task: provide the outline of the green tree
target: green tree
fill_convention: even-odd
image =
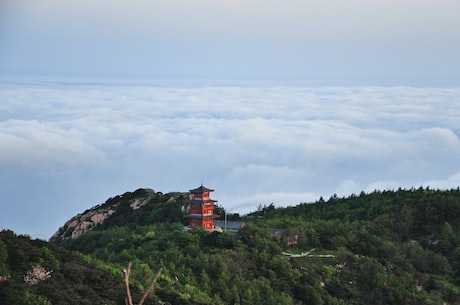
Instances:
[[[52,305],[52,303],[45,297],[41,295],[36,295],[26,290],[19,294],[18,295],[16,300],[15,301],[15,305]]]
[[[9,275],[8,260],[8,252],[6,246],[2,240],[0,238],[0,276],[6,276],[8,273]]]

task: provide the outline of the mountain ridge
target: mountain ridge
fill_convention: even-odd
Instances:
[[[50,237],[50,241],[78,238],[90,230],[97,229],[102,227],[107,228],[107,224],[112,218],[116,218],[122,214],[126,216],[130,214],[138,214],[144,212],[146,213],[154,210],[153,206],[157,204],[156,208],[167,214],[168,208],[164,205],[169,203],[171,206],[170,212],[176,216],[166,215],[169,221],[172,217],[174,221],[179,219],[178,211],[174,212],[174,208],[178,207],[181,213],[185,208],[185,203],[190,193],[182,192],[172,192],[164,194],[161,192],[156,192],[152,189],[148,188],[140,188],[132,192],[125,192],[124,194],[109,198],[103,203],[92,207],[72,217]],[[161,221],[160,218],[155,221]],[[143,224],[141,222],[136,224]]]

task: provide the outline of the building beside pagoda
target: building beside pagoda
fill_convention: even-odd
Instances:
[[[207,230],[215,230],[214,223],[214,219],[219,216],[214,214],[214,205],[217,201],[210,198],[210,192],[215,191],[206,187],[202,185],[195,189],[190,190],[191,196],[189,204],[189,208],[188,213],[185,217],[189,219],[189,228],[192,229],[196,227],[201,227]]]
[[[215,220],[214,225],[217,231],[227,232],[233,234],[238,232],[238,231],[246,226],[245,222],[241,220],[239,221],[216,220]]]

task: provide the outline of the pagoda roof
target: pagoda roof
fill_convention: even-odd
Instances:
[[[219,215],[213,214],[210,215],[206,214],[188,214],[183,216],[185,217],[183,218],[187,218],[202,219],[207,219],[212,218],[214,219],[219,217]]]
[[[190,190],[191,193],[194,194],[200,194],[208,192],[211,192],[215,190],[204,187],[206,186],[201,185],[201,186],[195,189]]]

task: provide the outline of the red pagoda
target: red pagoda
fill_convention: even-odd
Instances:
[[[218,216],[213,214],[215,200],[210,199],[210,192],[215,191],[205,187],[202,185],[195,189],[190,190],[191,196],[189,207],[189,214],[185,217],[189,218],[189,225],[190,229],[196,227],[201,227],[207,230],[214,230],[213,220]]]

